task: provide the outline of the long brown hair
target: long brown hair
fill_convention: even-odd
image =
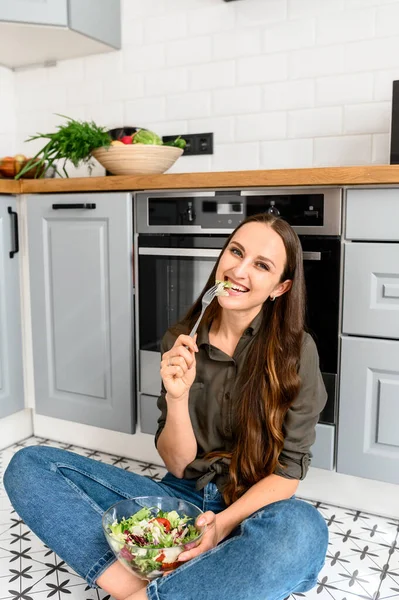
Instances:
[[[298,369],[302,337],[304,329],[305,291],[302,249],[297,235],[286,221],[273,215],[260,214],[246,218],[228,238],[201,294],[184,318],[183,323],[191,328],[200,314],[202,296],[213,285],[220,258],[238,229],[247,223],[258,222],[270,227],[282,238],[286,253],[286,264],[279,283],[288,279],[292,281],[291,288],[273,301],[269,299],[264,302],[262,309],[263,316],[259,330],[251,346],[237,386],[239,401],[234,403],[236,429],[234,435],[236,442],[231,452],[214,452],[207,454],[206,458],[230,458],[228,481],[223,490],[223,496],[227,506],[235,501],[253,485],[263,478],[275,472],[276,467],[284,468],[278,460],[284,444],[283,424],[286,413],[299,392],[300,384]],[[218,302],[212,302],[203,317],[208,327],[214,319],[218,320],[222,310]]]

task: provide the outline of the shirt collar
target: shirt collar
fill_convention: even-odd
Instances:
[[[255,317],[244,332],[242,336],[253,336],[257,334],[260,328],[262,322],[263,314],[262,308],[256,317]],[[198,329],[198,334],[196,343],[198,347],[203,344],[209,345],[209,331],[207,326],[205,322],[202,322]]]

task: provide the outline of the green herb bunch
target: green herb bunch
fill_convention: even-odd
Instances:
[[[16,176],[15,179],[18,179],[31,169],[36,168],[36,176],[43,177],[45,173],[50,167],[54,166],[56,173],[62,177],[63,176],[58,169],[56,161],[63,160],[62,171],[67,178],[68,176],[65,166],[68,159],[77,168],[80,164],[88,163],[90,169],[91,152],[95,149],[101,147],[108,147],[111,143],[111,139],[104,127],[97,126],[93,121],[89,122],[78,121],[63,115],[57,115],[67,119],[67,124],[57,126],[58,131],[54,133],[40,134],[31,137],[25,141],[30,141],[38,139],[49,139],[48,143],[30,160]]]

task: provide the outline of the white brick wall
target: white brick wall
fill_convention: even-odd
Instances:
[[[15,98],[15,82],[12,72],[0,66],[0,156],[14,155],[16,144],[16,121]]]
[[[52,130],[60,120],[52,113],[59,112],[81,119],[93,119],[103,126],[134,125],[149,127],[162,134],[214,131],[216,152],[211,156],[181,158],[173,168],[174,172],[388,163],[392,82],[399,78],[399,0],[243,0],[225,3],[221,0],[123,0],[123,49],[118,52],[61,62],[56,67],[15,74],[0,68],[0,104],[8,108],[9,119],[0,110],[0,154],[10,153],[9,146],[15,141],[16,150],[31,154],[38,144],[23,145],[23,139],[39,130]],[[17,121],[16,136],[14,115]]]

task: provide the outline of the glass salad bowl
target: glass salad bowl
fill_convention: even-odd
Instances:
[[[117,559],[129,570],[142,579],[151,580],[163,575],[179,566],[178,557],[182,552],[198,545],[204,533],[206,527],[197,527],[194,522],[204,512],[192,503],[173,497],[144,496],[120,501],[109,508],[103,515],[102,524],[106,538]]]

